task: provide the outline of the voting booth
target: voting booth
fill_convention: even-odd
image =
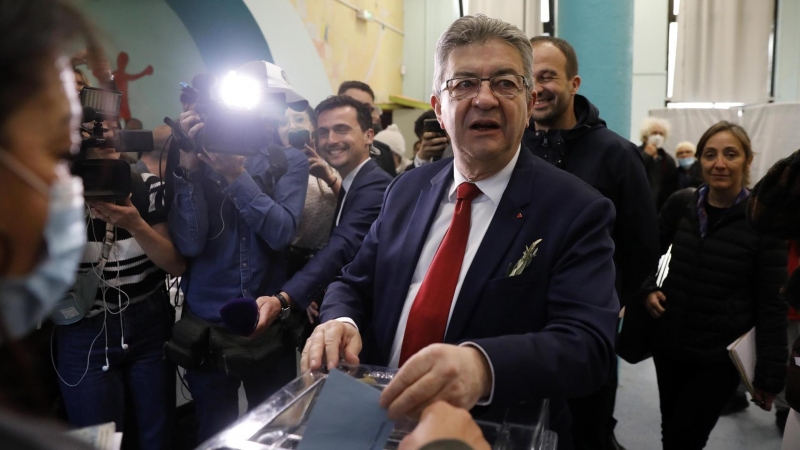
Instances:
[[[378,450],[385,449],[397,449],[400,442],[416,425],[411,421],[390,421],[377,403],[381,390],[387,386],[395,374],[396,370],[373,366],[341,364],[338,369],[330,372],[316,371],[306,372],[226,429],[199,446],[199,450],[269,450],[286,449],[309,450],[322,449],[333,450],[341,448]],[[485,437],[494,450],[555,450],[557,446],[557,435],[548,429],[549,417],[549,401],[543,400],[537,419],[527,424],[492,423],[477,421]]]

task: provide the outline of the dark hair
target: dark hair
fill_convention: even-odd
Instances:
[[[727,131],[734,135],[739,140],[745,154],[746,162],[752,162],[753,158],[753,153],[750,139],[747,133],[741,126],[728,121],[723,120],[713,125],[703,134],[698,142],[696,152],[697,158],[701,160],[704,149],[711,137],[721,132]],[[750,167],[746,163],[743,176],[743,186],[748,187],[750,180]]]
[[[54,63],[57,58],[68,50],[76,38],[85,42],[91,52],[99,49],[93,30],[80,11],[73,6],[60,0],[0,0],[0,68],[0,133],[4,128],[6,123],[14,112],[40,90],[45,83],[47,72],[43,68]],[[0,134],[0,143],[6,138]]]
[[[337,96],[331,96],[321,102],[315,109],[317,117],[326,111],[346,107],[351,107],[355,109],[357,116],[357,120],[362,131],[365,132],[372,127],[372,121],[371,112],[368,106],[365,104],[345,95],[339,95]]]
[[[415,120],[414,125],[414,131],[418,138],[421,139],[424,132],[424,121],[427,119],[431,119],[436,118],[435,110],[431,109],[423,113]]]
[[[360,90],[367,93],[372,97],[373,101],[375,100],[375,95],[373,91],[369,85],[363,82],[359,81],[352,80],[341,83],[338,89],[337,95],[343,95],[347,90],[351,89],[355,89]]]
[[[530,39],[530,44],[535,48],[538,44],[548,43],[559,49],[566,59],[565,71],[568,78],[571,79],[577,75],[579,68],[577,55],[573,47],[566,40],[550,36],[537,36]],[[534,56],[534,63],[535,61],[535,54]]]
[[[307,115],[314,129],[315,130],[316,130],[318,121],[318,117],[317,114],[310,104],[305,108],[305,110],[304,111]]]

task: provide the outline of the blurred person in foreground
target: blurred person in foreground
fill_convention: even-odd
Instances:
[[[16,360],[13,365],[34,399],[41,388],[38,373],[31,371],[31,356],[20,345],[20,340],[49,315],[55,304],[72,285],[86,239],[83,223],[84,204],[80,179],[70,176],[63,160],[76,153],[80,143],[78,132],[81,112],[75,89],[74,72],[65,53],[78,41],[96,50],[98,45],[86,20],[76,9],[60,1],[50,0],[0,0],[0,64],[3,68],[0,86],[0,346],[10,349]],[[14,413],[4,386],[0,390],[0,441],[4,449],[87,449],[91,447],[64,436],[56,426],[40,418],[33,419]]]
[[[794,154],[776,163],[754,188],[748,204],[748,212],[752,226],[758,231],[784,239],[800,239],[800,151],[796,151]],[[800,337],[789,341],[791,348],[787,381],[784,396],[784,407],[792,406],[786,413],[784,436],[782,450],[791,450],[800,448],[800,358]],[[795,269],[781,290],[784,297],[795,310],[800,310],[800,269]],[[795,322],[789,333],[797,334],[798,327]]]
[[[340,356],[352,363],[360,362],[401,368],[381,396],[381,406],[388,408],[390,417],[419,416],[425,407],[439,399],[472,411],[475,416],[496,422],[530,420],[543,398],[551,398],[550,417],[562,449],[572,449],[565,398],[592,393],[603,383],[614,361],[613,341],[619,306],[614,287],[613,246],[610,234],[614,219],[613,204],[578,179],[521,149],[521,140],[536,98],[532,77],[532,50],[527,37],[515,26],[478,14],[457,19],[437,42],[432,102],[438,121],[451,137],[455,156],[414,169],[397,178],[387,190],[381,214],[371,228],[353,262],[346,266],[337,280],[329,286],[321,307],[321,322],[307,342],[301,361],[302,369],[337,366]]]
[[[653,356],[658,382],[662,420],[662,441],[664,450],[690,450],[703,448],[725,405],[740,383],[740,375],[728,355],[727,346],[755,326],[757,339],[753,401],[766,411],[771,410],[773,399],[783,388],[786,375],[786,348],[787,304],[778,292],[786,280],[787,247],[785,241],[760,233],[747,221],[748,188],[753,152],[748,134],[739,126],[723,120],[709,128],[698,141],[697,149],[706,183],[698,189],[688,189],[676,192],[668,200],[659,214],[659,231],[662,254],[672,245],[668,274],[660,288],[656,287],[654,275],[645,284],[645,307],[656,322],[653,332]]]

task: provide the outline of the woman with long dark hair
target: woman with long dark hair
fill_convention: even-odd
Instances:
[[[680,190],[669,198],[660,212],[659,225],[662,254],[672,245],[668,275],[659,289],[652,283],[648,283],[645,307],[656,320],[653,343],[653,355],[658,381],[662,419],[662,440],[664,449],[690,450],[703,448],[726,403],[738,386],[740,377],[725,348],[755,326],[757,353],[753,400],[767,411],[771,408],[772,400],[784,386],[787,353],[786,328],[787,305],[778,293],[786,278],[787,247],[785,241],[759,233],[749,223],[746,216],[750,165],[754,157],[750,140],[744,128],[723,120],[709,128],[700,139],[696,149],[706,183],[697,189]]]

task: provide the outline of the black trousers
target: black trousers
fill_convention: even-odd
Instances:
[[[709,364],[700,364],[674,360],[668,356],[655,352],[653,356],[657,375],[662,419],[662,441],[664,450],[696,450],[703,449],[726,403],[736,390],[740,380],[738,373],[731,361]]]
[[[575,450],[605,450],[616,425],[616,421],[613,416],[615,405],[618,381],[618,366],[615,362],[610,369],[607,380],[600,389],[589,396],[569,399],[568,403],[572,419],[572,437]]]

